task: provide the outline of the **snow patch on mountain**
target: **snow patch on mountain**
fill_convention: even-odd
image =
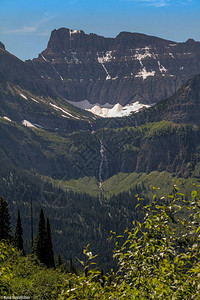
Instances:
[[[162,65],[161,64],[159,60],[158,63],[159,70],[162,74],[162,76],[166,76],[162,73],[166,73],[167,71],[167,69]]]
[[[113,58],[112,55],[112,51],[107,51],[104,56],[103,54],[101,58],[99,55],[99,53],[97,53],[98,58],[97,56],[97,58],[98,62],[102,64],[106,62],[110,62]]]
[[[150,51],[153,48],[151,48],[147,46],[144,48],[137,48],[135,49],[135,53],[133,57],[134,58],[137,60],[139,60],[139,61],[142,66],[142,60],[145,60],[147,58],[152,58],[156,59],[158,55]]]
[[[151,76],[155,76],[155,71],[148,72],[144,66],[140,71],[141,72],[137,72],[139,73],[134,76],[137,77],[142,77],[143,79],[144,80],[149,77]]]
[[[98,116],[106,118],[117,117],[122,117],[130,115],[131,113],[135,113],[139,111],[141,109],[145,107],[147,108],[151,106],[149,105],[145,105],[137,101],[137,102],[124,106],[124,107],[118,103],[116,104],[111,108],[103,108],[97,105],[96,105],[92,108],[87,110]]]
[[[79,62],[78,58],[76,56],[76,52],[71,52],[73,60],[74,60],[76,64]]]
[[[3,118],[8,121],[11,122],[13,121],[9,118],[5,116]]]
[[[79,30],[70,30],[70,33],[73,34],[80,34],[82,32]]]
[[[19,95],[26,100],[28,100],[28,99],[25,95],[21,94]]]
[[[55,110],[60,111],[67,115],[66,117],[69,116],[76,119],[81,119],[78,117],[73,115],[66,110],[52,103],[49,104],[55,109]],[[62,116],[64,116],[63,113]]]
[[[41,53],[40,56],[41,56],[43,60],[47,62],[47,60]]]
[[[97,103],[93,104],[86,100],[78,102],[74,102],[67,100],[67,102],[77,107],[88,111],[91,112],[96,115],[102,117],[120,117],[127,116],[134,112],[134,113],[139,111],[140,109],[145,107],[147,108],[151,106],[152,105],[147,105],[143,104],[138,101],[134,103],[123,106],[121,104],[117,103],[118,104],[113,104],[107,103],[102,105],[102,104]]]
[[[137,49],[136,50],[136,54],[135,52],[134,58],[138,60],[142,68],[141,69],[135,76],[136,77],[142,77],[143,79],[144,80],[150,76],[155,76],[155,71],[152,71],[152,70],[149,72],[147,71],[145,66],[144,65],[142,60],[143,60],[149,57],[149,58],[154,57],[152,58],[156,59],[156,54],[150,52],[150,48],[146,46],[145,48]]]
[[[37,103],[39,103],[37,100],[31,97],[31,100]]]
[[[174,60],[174,55],[170,52],[168,53]]]
[[[26,120],[23,120],[22,123],[24,126],[32,128],[38,128],[35,126],[30,122]]]

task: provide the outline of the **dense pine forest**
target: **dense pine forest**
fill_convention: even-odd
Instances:
[[[47,181],[42,191],[40,177],[22,172],[13,170],[13,173],[9,170],[6,178],[6,172],[4,172],[4,180],[1,184],[1,188],[4,192],[3,197],[8,201],[11,217],[11,224],[14,231],[19,207],[23,227],[24,237],[24,246],[25,252],[31,252],[31,203],[32,201],[33,228],[34,236],[37,232],[37,228],[38,216],[42,208],[49,217],[51,221],[52,233],[52,238],[56,255],[61,252],[65,260],[69,261],[77,256],[81,258],[83,246],[91,244],[92,251],[99,253],[98,261],[102,268],[107,270],[114,265],[112,261],[112,254],[113,244],[109,241],[111,229],[121,234],[125,228],[130,227],[133,219],[141,220],[142,212],[135,210],[137,203],[137,194],[141,194],[142,190],[145,191],[144,185],[139,184],[121,193],[106,196],[102,193],[96,197],[89,194],[77,192],[72,190],[66,191],[61,190]],[[61,195],[58,201],[55,204],[55,195]],[[148,203],[148,196],[144,202]],[[63,244],[63,236],[65,236],[65,241]],[[49,192],[44,194],[44,189]]]

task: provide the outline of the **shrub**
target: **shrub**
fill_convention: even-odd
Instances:
[[[112,238],[116,237],[116,243],[114,252],[114,256],[118,263],[118,270],[115,272],[111,271],[110,274],[104,275],[99,271],[91,268],[92,266],[90,262],[94,257],[87,247],[84,251],[86,257],[86,261],[81,263],[83,266],[83,273],[79,275],[72,274],[68,277],[60,295],[58,299],[188,299],[198,299],[200,291],[200,262],[199,258],[200,250],[199,244],[200,236],[200,203],[198,191],[194,190],[191,195],[191,201],[184,200],[184,195],[180,193],[177,187],[174,187],[174,193],[166,197],[162,197],[154,196],[151,204],[144,207],[144,221],[141,223],[134,221],[132,230],[126,230],[123,236],[117,236],[116,233],[112,233]],[[141,204],[142,200],[138,199]]]

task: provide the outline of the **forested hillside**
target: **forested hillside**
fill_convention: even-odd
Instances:
[[[160,197],[155,186],[154,188],[155,194],[150,204],[144,206],[144,201],[138,197],[136,210],[144,212],[140,223],[138,220],[134,221],[131,227],[119,235],[112,231],[111,235],[114,245],[113,258],[116,263],[116,270],[112,269],[105,273],[102,269],[98,268],[94,262],[98,257],[91,252],[91,248],[88,244],[83,251],[83,259],[77,259],[77,267],[64,264],[60,255],[56,264],[56,269],[47,267],[39,261],[35,254],[24,256],[8,242],[0,241],[0,260],[1,266],[0,291],[2,296],[13,296],[24,295],[35,299],[39,298],[46,299],[73,299],[77,298],[94,299],[110,299],[110,297],[122,299],[157,299],[161,298],[168,299],[198,299],[199,293],[199,228],[199,198],[198,187],[194,186],[190,198],[186,199],[184,195],[175,185],[173,191],[170,195]],[[41,226],[41,212],[38,227],[38,233]],[[2,200],[1,198],[0,212],[2,215]]]

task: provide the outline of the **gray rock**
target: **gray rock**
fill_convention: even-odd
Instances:
[[[106,38],[93,34],[86,34],[82,31],[75,31],[64,28],[52,32],[47,48],[35,59],[25,62],[34,67],[45,79],[47,83],[59,94],[71,101],[81,101],[86,99],[90,102],[104,104],[108,102],[112,104],[119,103],[123,105],[134,102],[139,101],[145,104],[150,104],[155,103],[174,94],[188,79],[200,72],[200,42],[196,42],[191,39],[184,43],[178,43],[147,35],[135,33],[122,32],[115,38]]]

